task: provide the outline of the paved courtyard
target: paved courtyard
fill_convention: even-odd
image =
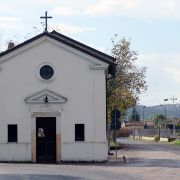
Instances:
[[[142,141],[123,139],[119,139],[118,141],[124,144],[128,144],[128,150],[119,151],[118,154],[124,154],[128,159],[128,163],[125,164],[124,167],[114,168],[115,171],[115,169],[119,172],[125,172],[131,175],[137,179],[153,180],[176,180],[180,179],[180,147],[178,147],[174,145],[164,144],[153,142]]]
[[[83,165],[77,164],[50,165],[30,164],[0,164],[0,180],[81,180],[85,179],[89,180],[93,179],[98,180],[111,180],[120,179],[120,177],[124,180],[125,180],[131,179],[134,178],[127,174],[123,173],[117,173],[107,168],[110,167],[103,164],[81,164]]]
[[[119,139],[120,143],[128,144],[127,149],[118,151],[118,160],[111,156],[111,160],[107,163],[101,163],[79,164],[45,164],[34,164],[4,163],[0,163],[0,180],[62,180],[60,179],[68,180],[72,180],[85,179],[89,180],[93,179],[98,180],[135,180],[172,180],[180,180],[180,148],[171,145],[148,142],[135,141],[124,139]],[[128,159],[128,163],[123,163],[122,158],[124,154]]]

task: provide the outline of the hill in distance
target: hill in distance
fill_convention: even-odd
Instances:
[[[135,107],[140,116],[140,119],[141,121],[146,120],[152,120],[158,115],[163,115],[167,117],[165,118],[180,118],[180,104],[168,104],[164,105],[150,106],[145,106],[139,105]],[[129,119],[132,113],[133,108],[131,108],[127,110],[127,113],[126,120],[130,120]]]

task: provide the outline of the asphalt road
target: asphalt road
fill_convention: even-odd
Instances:
[[[83,179],[92,180],[90,179],[97,180],[111,180],[121,179],[125,180],[134,179],[131,175],[126,174],[122,173],[123,174],[115,173],[107,170],[105,169],[111,166],[111,165],[107,163],[108,164],[100,164],[102,163],[94,164],[63,164],[54,165],[32,164],[2,164],[4,163],[0,164],[0,180],[85,180]]]
[[[123,167],[125,171],[123,171],[121,167],[119,167],[119,172],[124,172],[125,172],[134,177],[147,180],[179,180],[180,178],[180,147],[173,145],[172,145],[165,143],[164,144],[160,143],[143,141],[134,140],[122,139],[118,139],[119,143],[126,144],[127,150],[119,151],[118,154],[120,155],[124,154],[128,159],[128,163]]]
[[[86,180],[150,180],[180,180],[180,148],[170,145],[155,143],[147,143],[139,141],[133,141],[125,139],[120,139],[121,143],[127,144],[127,148],[123,150],[119,150],[117,160],[113,155],[108,163],[100,163],[78,164],[36,164],[4,163],[0,163],[0,180]],[[124,154],[128,159],[127,163],[123,163],[122,157]]]

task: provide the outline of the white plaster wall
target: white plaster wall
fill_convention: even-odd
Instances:
[[[107,143],[103,143],[85,142],[76,142],[70,143],[66,142],[64,143],[63,144],[63,150],[62,154],[63,156],[62,161],[106,161],[107,159]]]
[[[28,48],[19,54],[10,57],[4,62],[0,64],[1,69],[0,74],[0,137],[0,150],[0,160],[16,160],[14,159],[20,160],[21,153],[24,159],[29,160],[29,156],[31,139],[31,123],[30,119],[31,115],[28,114],[27,106],[24,100],[27,97],[35,93],[44,89],[48,89],[55,92],[68,99],[64,109],[61,115],[61,127],[62,149],[62,159],[67,159],[68,156],[75,159],[94,159],[94,157],[101,159],[106,159],[107,155],[105,125],[105,75],[103,70],[91,70],[88,66],[100,62],[91,57],[92,61],[88,60],[77,54],[76,50],[68,49],[64,46],[58,46],[56,43],[45,40]],[[36,74],[38,66],[45,62],[52,63],[56,68],[56,77],[53,81],[45,82],[39,80]],[[6,151],[13,145],[7,142],[7,124],[18,124],[18,144],[16,144],[17,148],[22,149],[17,152],[11,151]],[[85,142],[80,145],[74,141],[74,127],[76,123],[85,123]],[[70,150],[77,150],[76,154]],[[87,153],[82,150],[88,149]],[[26,148],[22,148],[23,144]],[[94,148],[95,145],[98,148]],[[71,156],[68,155],[72,153]]]
[[[6,144],[1,143],[0,146],[0,161],[23,161],[21,162],[27,161],[31,161],[31,145],[27,143],[28,144],[24,143],[19,143],[21,144],[13,143]]]

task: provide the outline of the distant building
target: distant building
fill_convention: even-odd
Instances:
[[[154,123],[153,121],[144,121],[144,128],[147,129],[151,129],[155,128]]]

